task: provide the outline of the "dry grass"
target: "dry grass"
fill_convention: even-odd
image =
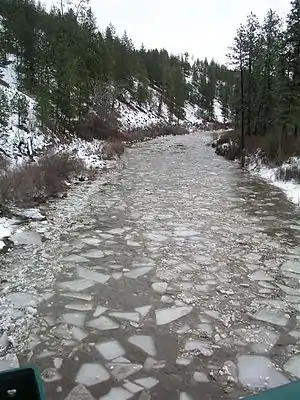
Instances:
[[[112,140],[105,143],[102,149],[103,158],[106,160],[110,160],[114,158],[120,158],[120,156],[124,153],[125,149],[123,142],[119,140]]]
[[[299,166],[295,165],[292,165],[287,168],[285,167],[280,167],[278,170],[277,174],[277,178],[281,180],[288,181],[293,180],[299,183],[300,181],[300,171]]]
[[[289,135],[283,142],[280,135],[276,133],[271,134],[263,135],[245,135],[245,148],[247,154],[253,154],[258,150],[256,149],[261,149],[265,157],[270,162],[279,165],[283,162],[294,156],[298,156],[300,153],[300,137],[295,138],[293,135]],[[230,131],[224,133],[222,137],[225,143],[227,139],[231,139],[232,142],[236,143],[237,152],[236,157],[241,157],[240,144],[240,131]]]
[[[119,129],[118,122],[115,116],[107,115],[109,116],[100,116],[94,113],[90,113],[86,120],[82,121],[79,125],[75,127],[75,131],[79,137],[85,140],[90,140],[94,139],[103,140],[124,140],[124,135]]]
[[[45,202],[48,198],[57,196],[61,193],[65,192],[67,188],[67,181],[73,178],[79,174],[84,174],[86,170],[83,161],[77,158],[72,157],[68,154],[62,153],[43,157],[37,164],[27,164],[21,168],[8,171],[0,177],[0,204],[12,203],[19,206],[29,206],[35,203]]]

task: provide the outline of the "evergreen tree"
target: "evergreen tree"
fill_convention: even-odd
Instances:
[[[0,132],[3,133],[8,124],[9,118],[9,112],[10,110],[8,97],[6,91],[0,85]]]
[[[300,105],[300,0],[294,0],[290,3],[292,8],[288,16],[287,25],[287,42],[288,50],[289,70],[291,75],[290,88],[290,102],[291,112],[290,119],[294,126],[294,135],[297,136],[300,123],[300,117],[299,113]]]
[[[28,121],[29,111],[29,102],[25,95],[21,94],[20,92],[16,92],[10,102],[10,108],[13,112],[13,113],[17,115],[18,119],[18,126],[20,127],[21,125],[24,126],[26,125]]]

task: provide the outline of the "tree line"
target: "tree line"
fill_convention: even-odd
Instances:
[[[271,135],[277,138],[278,146],[278,153],[282,152],[289,140],[298,139],[300,123],[300,0],[293,0],[286,21],[282,21],[274,10],[270,10],[265,17],[264,21],[260,23],[256,15],[252,13],[248,16],[246,22],[239,27],[228,55],[229,60],[236,73],[235,94],[231,103],[234,118],[235,126],[241,130],[242,146],[243,149],[246,135]]]
[[[215,100],[220,102],[224,119],[229,120],[236,110],[232,100],[236,85],[234,72],[213,61],[203,60],[190,60],[189,54],[177,55],[170,54],[164,49],[136,49],[126,32],[120,38],[111,24],[103,32],[97,27],[96,20],[87,0],[61,1],[59,6],[53,6],[49,12],[40,3],[33,0],[2,0],[0,6],[0,68],[9,65],[12,55],[15,63],[19,90],[37,100],[36,110],[42,127],[49,126],[57,133],[76,132],[89,116],[91,111],[98,113],[117,111],[119,103],[134,100],[139,107],[154,106],[158,114],[162,113],[162,107],[166,104],[171,120],[185,119],[184,107],[187,101],[199,107],[199,116],[210,122],[215,118]],[[11,107],[0,85],[0,125],[5,126]],[[14,100],[15,108],[20,120],[27,120],[26,96]],[[153,87],[159,94],[159,100],[153,103]]]

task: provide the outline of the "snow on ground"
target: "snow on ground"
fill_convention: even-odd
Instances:
[[[150,87],[149,89],[151,96],[151,101],[146,105],[141,106],[135,101],[131,97],[129,93],[126,97],[128,104],[125,104],[121,102],[118,102],[118,111],[120,115],[119,121],[121,124],[123,129],[127,129],[144,128],[161,123],[166,123],[169,119],[168,109],[165,103],[162,104],[161,115],[158,115],[159,100],[159,95],[158,91]]]
[[[12,221],[7,218],[0,218],[0,250],[2,250],[5,246],[3,239],[10,237],[13,232],[13,225]]]
[[[4,81],[10,86],[8,87],[0,85],[0,87],[5,93],[9,101],[18,96],[24,97],[28,103],[28,117],[23,129],[18,126],[18,117],[17,113],[12,112],[9,119],[7,127],[0,137],[0,147],[11,160],[15,164],[21,164],[25,159],[33,154],[33,152],[39,152],[41,151],[50,144],[50,138],[45,136],[39,129],[36,113],[35,111],[36,103],[32,98],[21,92],[17,88],[17,80],[13,58],[10,58],[10,64],[5,68],[0,68],[0,77],[2,74]]]
[[[214,113],[216,118],[218,122],[223,122],[224,120],[224,118],[222,114],[222,110],[220,102],[218,100],[214,100]]]
[[[67,144],[59,144],[56,148],[56,152],[67,152],[75,155],[84,161],[87,168],[95,168],[99,169],[107,167],[107,162],[103,160],[102,153],[103,155],[103,150],[104,142],[100,140],[95,139],[89,142],[79,138],[74,138],[72,142]]]
[[[130,95],[126,96],[127,100],[129,104],[126,104],[119,102],[118,109],[120,116],[119,121],[124,129],[147,128],[147,127],[163,123],[170,123],[170,114],[167,106],[165,102],[162,103],[161,111],[161,115],[158,115],[158,111],[160,100],[160,92],[154,88],[149,88],[151,95],[151,101],[145,106],[140,106],[130,98]],[[184,107],[185,115],[185,119],[181,121],[181,124],[187,123],[190,124],[200,124],[204,121],[198,117],[199,111],[199,107],[186,102]],[[177,118],[173,117],[173,121],[177,124]]]
[[[195,105],[193,105],[188,102],[186,102],[185,107],[185,117],[186,121],[192,124],[200,124],[204,121],[202,119],[198,117],[199,111],[199,107]]]
[[[249,166],[249,169],[252,173],[282,190],[290,201],[297,205],[300,205],[300,184],[295,181],[291,180],[287,181],[279,179],[279,167],[272,168],[266,165],[261,165],[253,164]],[[293,157],[281,166],[281,170],[288,169],[298,166],[300,170],[300,159]]]

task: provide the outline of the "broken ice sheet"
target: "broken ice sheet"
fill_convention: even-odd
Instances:
[[[111,389],[108,394],[100,398],[100,400],[126,400],[131,398],[132,396],[133,398],[133,394],[129,392],[125,389],[120,387],[116,387]]]
[[[150,389],[158,384],[159,382],[158,380],[152,377],[144,377],[146,378],[141,378],[134,381],[137,384],[144,387],[146,389]]]
[[[154,291],[160,294],[164,294],[166,292],[168,285],[167,283],[163,282],[157,282],[152,284],[152,287]]]
[[[282,264],[281,269],[284,272],[294,272],[292,273],[300,274],[300,262],[289,260]]]
[[[211,337],[213,333],[213,329],[211,325],[206,323],[201,323],[203,324],[198,324],[197,327],[199,330],[201,335],[204,335],[208,337]]]
[[[167,363],[163,360],[157,361],[158,360],[151,358],[153,357],[148,357],[145,361],[144,366],[144,370],[147,371],[152,370],[150,369],[155,369],[157,370],[165,368],[166,364]]]
[[[125,273],[124,272],[124,276],[128,278],[135,279],[146,274],[152,270],[154,268],[152,267],[139,267],[141,268],[137,268]]]
[[[90,301],[92,300],[92,296],[88,294],[83,293],[79,293],[73,292],[75,293],[69,292],[71,293],[63,293],[60,295],[65,297],[72,298],[79,300],[86,301]]]
[[[42,243],[42,238],[40,234],[36,232],[30,231],[19,231],[21,232],[17,232],[11,236],[10,235],[10,239],[14,244],[19,245],[17,244],[24,245],[41,245]]]
[[[149,336],[141,335],[137,335],[130,337],[128,340],[129,342],[142,350],[146,353],[152,356],[156,356],[156,350],[153,338]]]
[[[193,377],[196,382],[207,383],[209,382],[209,380],[206,374],[202,372],[194,372]]]
[[[72,390],[66,398],[65,400],[95,400],[94,398],[88,390],[82,385],[78,385]]]
[[[96,272],[86,268],[78,267],[77,270],[78,276],[84,279],[97,282],[97,283],[101,283],[103,284],[107,282],[110,278],[110,277],[111,276]]]
[[[119,280],[123,275],[123,273],[121,272],[114,272],[113,271],[112,276],[115,280]]]
[[[99,364],[93,363],[86,363],[88,364],[83,364],[80,369],[75,380],[78,383],[80,383],[86,386],[92,386],[108,380],[110,376],[106,369]]]
[[[45,349],[36,357],[39,359],[47,358],[55,355],[56,353],[53,351],[49,351],[46,349]]]
[[[180,307],[170,308],[160,309],[155,311],[156,317],[156,321],[158,326],[170,323],[171,322],[183,317],[190,313],[192,311],[193,307],[189,306],[184,306]]]
[[[140,318],[139,314],[136,312],[113,312],[109,313],[109,315],[115,318],[121,319],[123,320],[127,320],[133,322],[139,322]]]
[[[124,349],[118,341],[114,340],[110,341],[98,344],[95,347],[106,360],[112,360],[121,356],[125,355],[125,351]]]
[[[161,298],[161,302],[167,304],[172,304],[174,303],[174,299],[171,297],[167,295],[163,295]]]
[[[117,381],[120,381],[127,378],[129,376],[133,374],[134,374],[142,369],[142,365],[129,363],[110,363],[109,366],[110,371]]]
[[[101,242],[100,239],[94,238],[82,238],[81,241],[86,244],[93,246],[93,245],[97,245]]]
[[[277,283],[276,285],[280,288],[287,294],[291,296],[300,296],[300,289],[291,288],[291,287],[285,285],[279,284]]]
[[[83,263],[88,262],[90,261],[86,258],[79,255],[73,254],[75,255],[70,255],[62,259],[67,262],[78,263]]]
[[[88,336],[83,330],[76,326],[74,326],[70,329],[73,339],[79,342],[83,340]]]
[[[211,348],[210,344],[204,341],[196,340],[191,340],[186,343],[185,348],[186,351],[197,351],[201,354],[208,357],[213,355],[213,352]]]
[[[82,255],[84,257],[93,258],[93,259],[95,258],[96,259],[105,257],[104,256],[104,255],[103,251],[99,250],[91,250],[87,252]]]
[[[93,306],[92,304],[80,302],[72,302],[74,303],[67,304],[65,307],[68,309],[79,311],[88,311],[92,310]]]
[[[240,338],[247,337],[248,340],[252,342],[251,347],[252,351],[256,353],[265,353],[269,351],[275,345],[278,340],[279,336],[279,334],[269,329],[262,327],[258,328],[250,331],[243,335],[242,334]]]
[[[194,236],[196,236],[200,234],[200,233],[196,231],[183,228],[175,228],[175,236],[187,238]]]
[[[193,361],[193,358],[177,358],[176,360],[176,364],[179,365],[187,366],[188,365]]]
[[[290,358],[286,364],[284,366],[285,371],[286,371],[300,379],[300,356],[299,354]]]
[[[115,229],[110,229],[112,230],[108,231],[109,234],[116,235],[122,235],[125,231],[125,229],[123,228],[113,228]]]
[[[8,354],[4,357],[5,358],[0,360],[0,371],[2,371],[10,369],[19,368],[19,362],[17,356],[14,354]]]
[[[63,321],[68,324],[82,327],[84,324],[85,319],[86,315],[83,313],[65,313],[67,314],[63,314]]]
[[[262,388],[272,388],[283,385],[289,383],[289,380],[280,372],[274,367],[271,361],[267,358],[262,356],[247,355],[243,355],[238,357],[238,361],[239,379],[242,385],[257,389]]]
[[[58,283],[58,287],[59,287],[62,289],[68,290],[76,292],[79,292],[89,288],[95,285],[95,282],[90,280],[82,279],[76,279],[78,280],[67,281]]]
[[[126,363],[130,364],[131,362],[131,361],[124,357],[118,357],[114,359],[113,358],[112,363],[121,364],[128,364]]]
[[[268,310],[267,307],[256,312],[255,316],[254,314],[254,318],[255,318],[262,321],[281,326],[286,326],[289,320],[284,313],[274,310]]]
[[[300,332],[298,331],[290,331],[289,334],[291,336],[298,340],[300,339]]]
[[[7,298],[15,307],[22,308],[29,306],[32,306],[32,302],[34,305],[34,296],[28,293],[22,292],[15,292],[17,293],[12,293],[7,296]]]
[[[124,388],[130,392],[134,394],[139,392],[143,390],[144,390],[144,388],[139,386],[132,382],[128,381],[126,381],[123,385]]]
[[[97,306],[93,315],[93,316],[97,318],[98,317],[106,311],[109,310],[105,307],[101,306]]]
[[[186,392],[182,392],[181,394],[180,392],[180,400],[193,400],[191,396],[189,396]]]
[[[144,306],[135,308],[135,312],[136,311],[144,318],[149,312],[152,306],[150,305],[146,305],[148,306]]]
[[[205,314],[214,319],[220,319],[220,312],[215,310],[205,310],[205,312],[204,310]]]
[[[268,275],[263,271],[257,271],[248,276],[251,281],[273,281],[274,279],[274,278]]]
[[[110,330],[117,329],[119,328],[119,324],[118,324],[114,321],[113,321],[109,318],[105,316],[101,316],[97,319],[95,319],[88,322],[87,323],[86,325],[91,328],[95,328],[99,330]]]

